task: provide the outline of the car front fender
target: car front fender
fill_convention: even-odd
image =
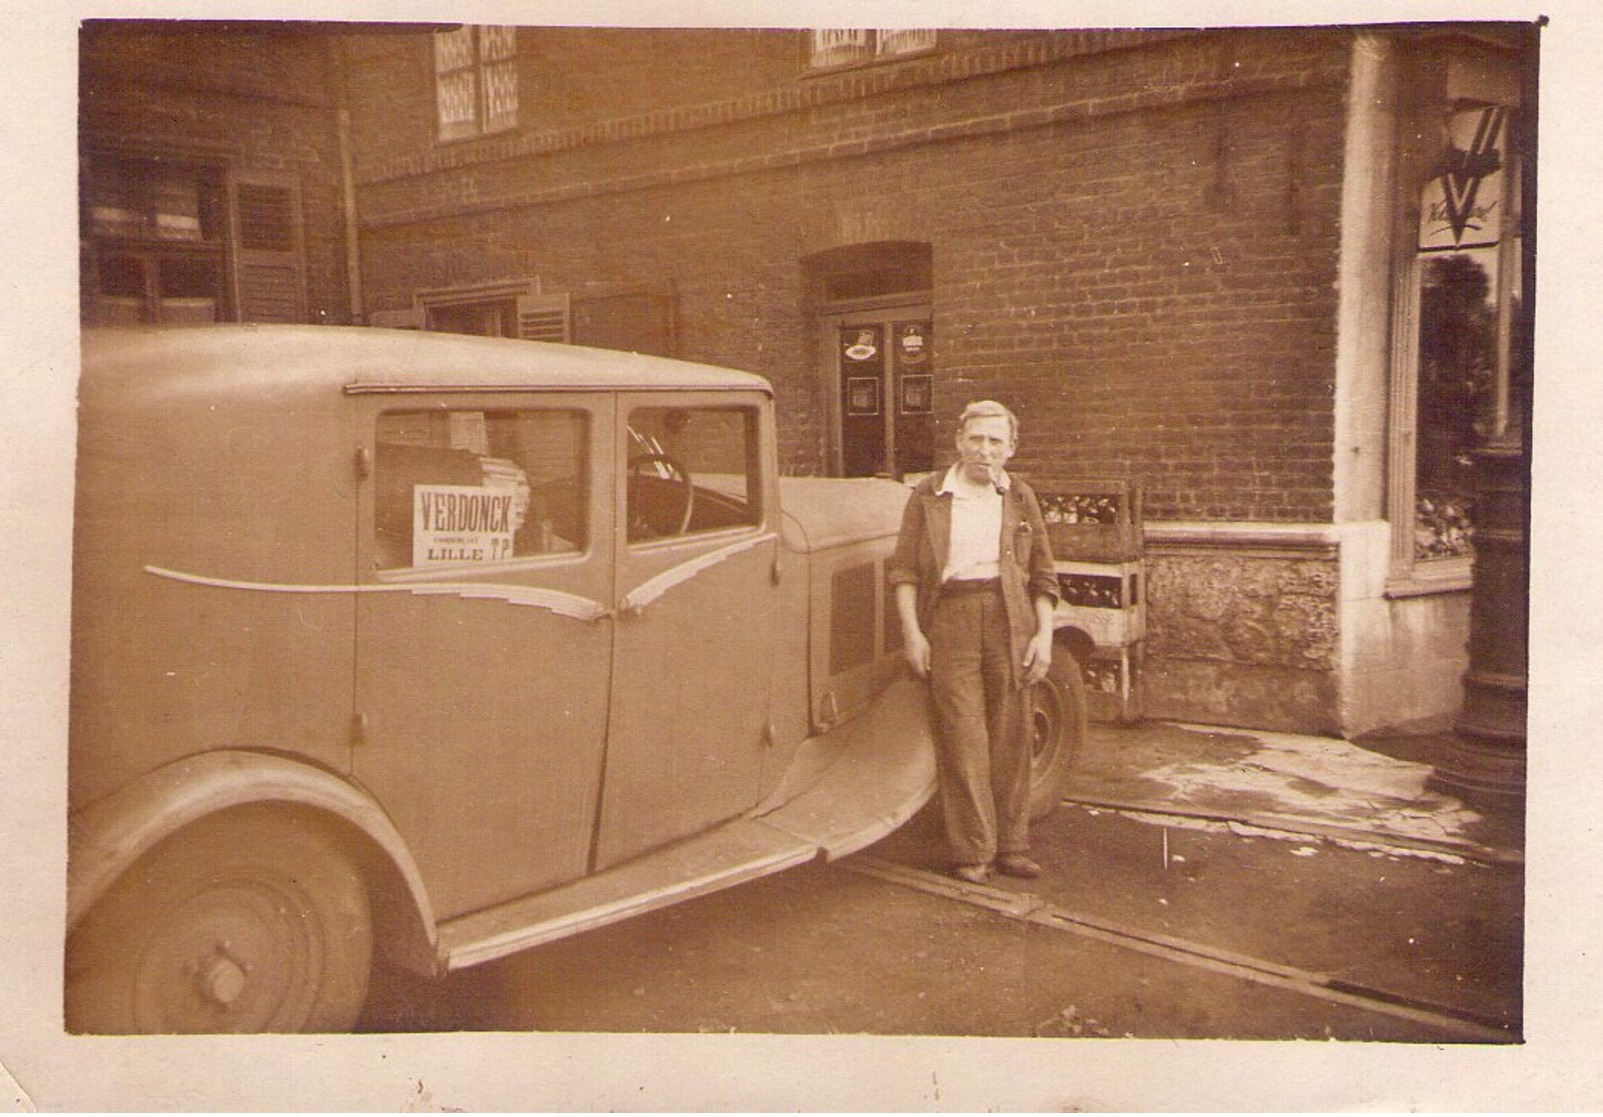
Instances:
[[[827,860],[834,860],[866,847],[899,827],[928,802],[936,789],[936,762],[926,683],[903,673],[860,715],[803,742],[779,787],[753,814],[760,822],[814,844]]]

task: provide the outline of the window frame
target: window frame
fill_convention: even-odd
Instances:
[[[1473,582],[1474,552],[1437,558],[1417,554],[1419,441],[1420,437],[1420,354],[1423,282],[1427,261],[1474,247],[1425,249],[1420,246],[1421,195],[1429,180],[1424,160],[1436,149],[1420,141],[1424,129],[1447,104],[1446,90],[1486,66],[1483,59],[1445,49],[1421,52],[1407,63],[1415,72],[1405,85],[1414,89],[1399,119],[1399,149],[1402,154],[1395,235],[1386,515],[1392,527],[1385,596],[1399,598],[1468,590]],[[1496,288],[1498,352],[1493,397],[1493,427],[1477,447],[1510,435],[1517,421],[1510,411],[1513,319],[1516,301],[1525,299],[1521,278],[1530,261],[1523,259],[1531,218],[1522,199],[1525,154],[1519,131],[1525,127],[1515,60],[1509,57],[1507,79],[1494,91],[1502,97],[1488,102],[1507,109],[1501,196],[1496,200],[1499,217]],[[1419,77],[1433,71],[1443,72],[1438,99],[1417,86]]]
[[[503,24],[464,24],[453,29],[435,32],[431,41],[434,73],[436,142],[453,143],[515,130],[520,120],[519,75],[516,26]],[[465,77],[471,87],[465,98],[472,106],[471,116],[447,115],[448,96],[462,101],[462,94],[449,92],[446,82]],[[499,111],[495,111],[498,91],[509,102]]]

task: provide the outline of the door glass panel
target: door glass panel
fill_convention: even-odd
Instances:
[[[649,407],[633,409],[629,415],[627,509],[628,541],[635,542],[757,524],[762,519],[757,484],[757,412],[743,408]]]
[[[375,459],[375,536],[378,567],[425,567],[489,563],[539,556],[578,553],[588,546],[588,526],[585,512],[587,420],[584,412],[556,409],[513,410],[393,411],[379,416]]]
[[[933,377],[934,366],[932,324],[928,319],[895,322],[891,328],[895,343],[893,351],[896,380],[896,426],[894,438],[897,473],[922,472],[934,468]]]
[[[841,326],[837,334],[837,355],[841,402],[843,473],[847,476],[874,476],[887,470],[884,412],[882,394],[885,365],[882,327],[878,324]]]

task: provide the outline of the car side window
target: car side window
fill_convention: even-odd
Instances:
[[[628,421],[627,500],[628,539],[631,543],[761,523],[757,413],[754,409],[734,407],[642,407],[631,410]]]
[[[588,414],[577,410],[555,408],[508,410],[417,410],[384,412],[377,419],[374,473],[375,565],[381,569],[491,563],[531,557],[583,552],[589,542],[586,515]]]

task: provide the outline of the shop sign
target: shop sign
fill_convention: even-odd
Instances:
[[[1496,245],[1500,234],[1508,113],[1507,106],[1483,104],[1453,112],[1447,119],[1447,145],[1439,172],[1426,183],[1421,200],[1419,248],[1426,251]]]

